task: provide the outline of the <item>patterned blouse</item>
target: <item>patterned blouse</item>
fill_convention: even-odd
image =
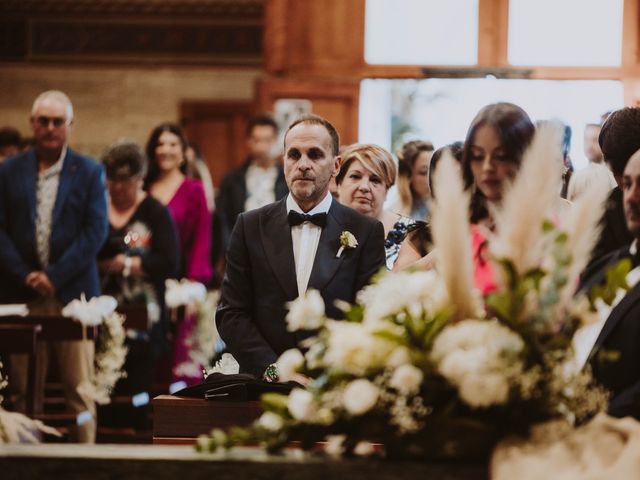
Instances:
[[[426,222],[413,220],[412,218],[401,216],[388,233],[385,242],[386,264],[386,269],[391,270],[398,258],[401,245],[409,233],[427,229],[427,225]]]

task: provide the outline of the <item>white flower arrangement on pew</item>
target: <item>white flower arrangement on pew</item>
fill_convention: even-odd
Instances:
[[[125,377],[126,373],[123,369],[128,349],[125,345],[126,333],[123,326],[124,317],[115,311],[117,304],[115,298],[108,296],[95,297],[88,301],[83,295],[80,300],[74,300],[63,308],[62,315],[68,317],[72,317],[86,327],[91,326],[100,326],[97,348],[95,355],[95,368],[93,378],[80,384],[76,389],[81,393],[88,396],[101,405],[110,404],[110,396],[118,380]]]
[[[0,394],[0,444],[13,443],[28,443],[33,444],[40,443],[40,433],[61,437],[61,434],[56,429],[47,426],[40,421],[31,419],[20,413],[7,411],[2,406],[4,397]],[[7,377],[3,375],[3,365],[0,359],[0,392],[2,392],[8,385]]]
[[[215,323],[215,314],[220,295],[219,291],[207,291],[203,284],[185,279],[178,281],[174,279],[168,279],[165,283],[166,288],[165,295],[165,301],[168,308],[173,309],[184,306],[195,311],[196,319],[196,324],[190,335],[186,340],[189,351],[189,361],[176,366],[173,371],[175,375],[180,376],[197,377],[205,372],[209,373],[211,368],[210,364],[215,352],[215,346],[219,336]]]
[[[267,394],[262,397],[265,414],[249,428],[236,427],[227,432],[215,430],[197,441],[200,452],[259,442],[274,452],[297,440],[306,450],[323,441],[330,455],[371,454],[373,443],[382,443],[388,456],[486,457],[497,440],[508,434],[526,435],[531,425],[559,419],[571,426],[588,419],[606,407],[607,393],[594,385],[590,370],[577,371],[566,368],[572,361],[571,337],[579,326],[594,319],[593,299],[574,299],[577,274],[584,268],[595,239],[606,192],[591,190],[578,199],[567,218],[555,220],[550,213],[557,198],[557,187],[549,178],[560,178],[559,140],[555,131],[541,127],[499,212],[493,212],[497,231],[489,239],[491,259],[497,274],[498,289],[483,299],[474,287],[467,195],[452,157],[443,157],[437,176],[432,228],[438,271],[381,273],[373,284],[360,292],[355,305],[339,305],[345,313],[345,321],[326,319],[321,295],[313,290],[290,304],[287,320],[290,330],[307,329],[318,333],[303,343],[303,352],[296,349],[284,352],[277,362],[282,382],[300,372],[311,379],[306,389],[296,387],[289,395]]]

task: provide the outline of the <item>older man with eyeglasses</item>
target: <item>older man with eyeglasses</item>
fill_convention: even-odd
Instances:
[[[88,298],[100,294],[96,256],[107,235],[106,197],[103,168],[94,161],[68,148],[67,141],[73,122],[73,106],[65,93],[52,90],[40,94],[33,103],[30,120],[36,145],[34,149],[5,161],[0,167],[0,303],[34,303],[59,307],[84,294]],[[95,403],[79,393],[76,387],[93,375],[93,344],[86,341],[41,342],[43,349],[51,348],[57,357],[68,407],[78,415],[78,441],[93,442],[95,438]],[[20,392],[26,390],[26,369],[23,361],[17,359],[12,364],[11,380],[15,391]],[[45,349],[40,356],[46,360],[47,354]],[[41,387],[44,382],[36,378],[36,382]]]

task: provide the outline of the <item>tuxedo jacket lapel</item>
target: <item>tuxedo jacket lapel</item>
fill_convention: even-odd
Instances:
[[[287,298],[295,299],[298,295],[292,239],[289,224],[288,226],[286,207],[286,197],[272,205],[272,208],[267,209],[260,218],[260,225],[261,239],[265,252],[268,263],[274,272],[286,294]]]
[[[339,238],[342,232],[343,224],[340,207],[334,199],[328,213],[326,226],[322,230],[308,285],[309,289],[313,288],[321,291],[333,277],[341,264],[348,252],[343,250],[341,257],[335,258],[340,247]]]
[[[640,282],[634,286],[620,302],[611,312],[604,325],[595,343],[590,356],[593,356],[595,352],[601,346],[617,325],[625,316],[629,310],[640,300]]]

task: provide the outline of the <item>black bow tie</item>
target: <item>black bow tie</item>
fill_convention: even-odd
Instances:
[[[322,228],[326,225],[327,213],[319,213],[311,215],[307,214],[303,214],[290,210],[287,218],[290,226],[296,226],[308,221]]]

